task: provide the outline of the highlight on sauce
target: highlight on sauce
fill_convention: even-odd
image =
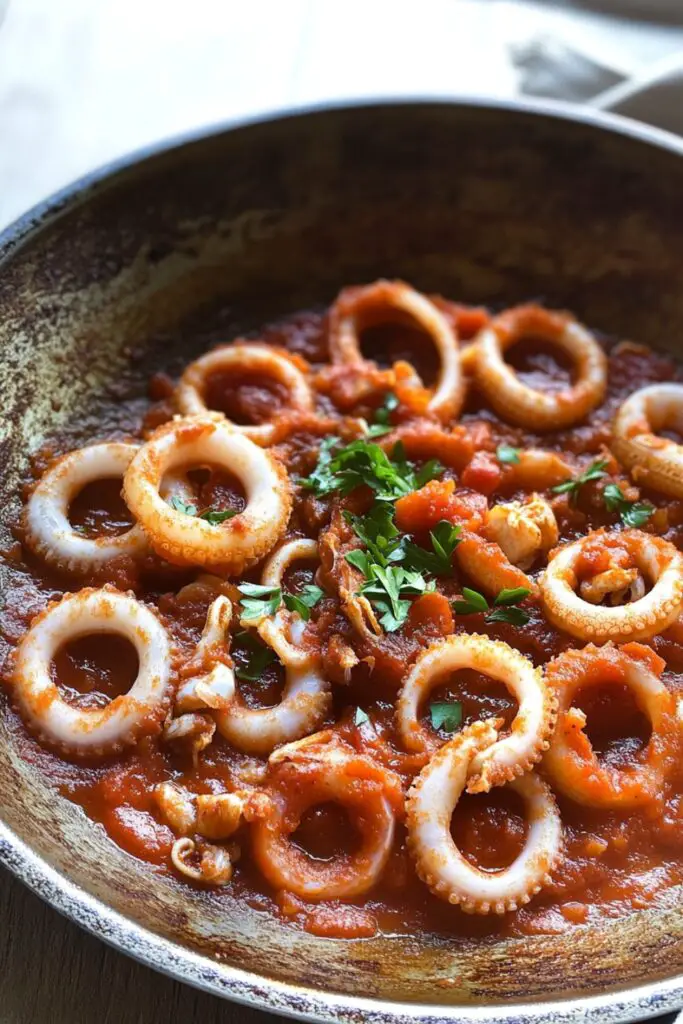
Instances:
[[[570,314],[527,304],[497,313],[418,292],[400,281],[344,289],[328,311],[290,316],[253,337],[219,342],[175,377],[154,375],[147,403],[114,398],[35,454],[12,549],[3,554],[11,579],[0,616],[3,670],[16,742],[23,753],[123,849],[188,886],[236,899],[324,937],[363,937],[381,931],[432,932],[457,938],[560,932],[646,907],[683,878],[683,389],[674,363],[635,342],[600,340]]]

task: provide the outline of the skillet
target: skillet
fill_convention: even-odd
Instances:
[[[570,309],[594,328],[683,356],[683,238],[683,143],[672,136],[609,116],[579,113],[558,106],[468,102],[405,102],[318,109],[218,130],[139,154],[84,179],[24,217],[0,237],[0,463],[0,546],[7,547],[30,452],[106,396],[141,394],[149,373],[190,359],[206,346],[206,324],[232,338],[279,313],[329,302],[342,285],[384,276],[405,278],[419,288],[496,306],[532,298]],[[627,1021],[683,1006],[683,894],[673,889],[651,910],[565,934],[455,947],[442,939],[395,935],[348,942],[302,934],[235,902],[181,888],[120,850],[72,804],[58,796],[37,767],[19,757],[5,693],[0,696],[0,861],[53,906],[113,945],[158,969],[217,994],[282,1013],[326,1021],[536,1021]]]

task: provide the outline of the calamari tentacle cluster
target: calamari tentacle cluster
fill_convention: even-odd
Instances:
[[[175,681],[175,653],[168,633],[155,614],[132,596],[107,587],[102,589],[85,589],[76,594],[68,594],[35,618],[16,651],[12,674],[13,689],[26,721],[37,731],[43,741],[67,756],[109,756],[134,743],[139,737],[159,730],[171,698]],[[125,638],[135,647],[139,661],[138,675],[130,690],[114,699],[103,708],[80,708],[67,703],[51,675],[51,664],[60,647],[71,640],[94,633],[116,634]]]
[[[271,759],[268,776],[268,792],[271,798],[271,811],[255,822],[252,828],[252,852],[258,867],[274,888],[291,892],[307,900],[348,899],[362,895],[375,885],[382,875],[393,846],[396,816],[402,799],[399,781],[391,772],[332,737],[321,734],[276,752]],[[291,842],[291,838],[308,808],[327,802],[336,803],[345,808],[359,836],[361,846],[355,852],[337,856],[328,861],[313,859]]]
[[[670,626],[679,616],[683,607],[683,556],[671,543],[637,530],[626,530],[618,533],[594,533],[562,547],[555,552],[540,580],[540,590],[547,616],[555,626],[582,640],[601,642],[609,640],[620,642],[650,638]],[[577,591],[580,585],[578,572],[584,555],[589,546],[594,549],[602,548],[608,558],[611,550],[627,557],[651,585],[651,589],[636,601],[616,607],[604,607],[583,599]]]
[[[330,312],[330,352],[333,364],[358,364],[364,363],[358,335],[366,328],[380,324],[397,321],[416,325],[432,338],[440,359],[440,368],[436,383],[426,402],[426,410],[445,420],[457,415],[465,395],[457,338],[447,319],[429,299],[402,282],[379,281],[364,287],[346,289],[340,294]]]
[[[555,430],[572,425],[582,419],[604,399],[607,382],[607,361],[603,349],[586,329],[567,315],[549,311],[537,306],[522,306],[506,311],[491,321],[480,333],[476,342],[476,381],[495,411],[505,420],[535,430]],[[524,383],[504,358],[506,351],[525,337],[543,338],[570,358],[575,367],[576,381],[560,392],[540,392]]]
[[[176,393],[176,403],[183,416],[207,415],[210,411],[205,400],[207,382],[213,374],[247,374],[276,382],[284,387],[288,394],[288,411],[304,414],[313,412],[314,406],[313,394],[305,375],[288,353],[265,344],[239,341],[219,347],[207,353],[188,366],[180,379]],[[231,424],[234,428],[259,445],[270,446],[283,438],[289,429],[285,418],[280,411],[272,421],[251,425]]]
[[[546,679],[560,701],[557,726],[544,763],[553,783],[560,792],[581,804],[608,809],[629,809],[656,800],[679,755],[681,732],[674,695],[658,677],[665,664],[650,648],[633,643],[618,648],[610,643],[600,648],[590,644],[581,650],[566,651],[547,665]],[[597,757],[585,732],[586,714],[572,704],[579,690],[603,686],[607,681],[628,686],[638,706],[650,722],[651,736],[641,755],[634,757],[628,767],[618,768],[605,763]]]
[[[666,428],[683,430],[683,385],[674,383],[662,383],[646,387],[629,396],[620,408],[614,422],[611,446],[618,460],[629,469],[634,480],[672,497],[683,498],[683,446],[657,434]]]
[[[124,477],[124,493],[127,504],[143,528],[155,550],[170,562],[177,565],[208,566],[231,575],[240,573],[268,553],[286,530],[292,503],[291,485],[285,469],[273,454],[259,447],[224,421],[211,417],[192,417],[185,419],[178,419],[159,428],[135,455]],[[169,472],[182,467],[216,465],[236,476],[245,489],[247,504],[243,511],[219,526],[178,511],[165,502],[160,493],[163,478]]]
[[[138,561],[148,553],[149,547],[144,531],[137,524],[119,535],[90,538],[79,533],[71,524],[68,517],[70,504],[77,494],[90,482],[123,476],[140,446],[123,442],[107,442],[93,445],[70,452],[54,462],[39,480],[28,501],[25,512],[26,541],[29,547],[48,563],[60,569],[82,574],[93,571],[106,562],[124,555]]]
[[[411,787],[406,804],[408,843],[419,876],[434,894],[469,913],[500,914],[517,909],[528,902],[550,879],[550,875],[562,852],[562,829],[560,816],[549,786],[537,775],[531,772],[507,784],[526,802],[529,826],[524,848],[512,864],[501,871],[485,871],[471,864],[458,849],[450,830],[453,811],[471,773],[471,763],[486,753],[487,748],[496,743],[496,728],[491,722],[480,722],[468,727],[436,752]]]
[[[541,670],[534,667],[525,657],[505,643],[480,635],[457,634],[434,643],[420,655],[407,676],[397,703],[396,722],[399,735],[406,748],[412,751],[434,750],[438,742],[435,737],[430,737],[419,721],[419,712],[431,689],[451,673],[463,669],[471,669],[503,683],[517,699],[519,706],[508,735],[500,737],[475,754],[468,766],[469,774],[467,788],[470,793],[486,791],[530,770],[548,747],[548,741],[555,721],[556,699],[545,684]]]

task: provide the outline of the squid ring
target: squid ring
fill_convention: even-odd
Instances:
[[[465,787],[472,761],[496,741],[496,729],[490,721],[473,724],[438,750],[412,785],[406,803],[408,843],[419,876],[434,894],[469,913],[486,914],[512,911],[527,903],[547,883],[562,851],[562,833],[561,818],[549,787],[537,774],[527,774],[509,783],[510,787],[523,798],[528,809],[529,827],[524,849],[510,866],[498,872],[485,871],[473,866],[459,851],[450,832],[450,824],[453,810]]]
[[[201,357],[186,368],[180,380],[176,393],[176,402],[181,413],[185,416],[204,416],[210,413],[205,398],[207,382],[212,374],[245,372],[275,381],[285,387],[289,395],[288,408],[299,413],[310,413],[314,407],[313,395],[304,375],[287,354],[265,344],[238,342],[219,347]],[[234,428],[259,445],[266,446],[273,444],[282,434],[280,418],[278,414],[277,419],[257,425],[241,425],[230,423]]]
[[[670,543],[637,530],[626,530],[619,533],[589,535],[560,548],[552,558],[540,580],[540,590],[547,616],[554,625],[581,640],[601,642],[612,640],[619,642],[649,638],[663,631],[678,618],[683,606],[683,555]],[[590,603],[575,593],[578,582],[576,570],[586,544],[595,542],[600,537],[607,548],[626,549],[632,561],[642,574],[653,583],[652,589],[641,598],[623,606],[606,607]]]
[[[408,320],[416,324],[432,339],[440,358],[440,369],[436,384],[429,398],[426,409],[446,421],[457,414],[463,401],[464,387],[460,364],[460,355],[455,334],[445,317],[430,300],[404,283],[380,280],[368,286],[343,290],[330,313],[330,350],[333,364],[363,364],[359,335],[367,327],[396,320]]]
[[[276,543],[286,528],[292,505],[291,486],[287,473],[276,458],[222,421],[212,417],[194,417],[187,419],[178,419],[159,428],[135,455],[124,477],[124,494],[127,504],[146,532],[155,551],[174,564],[208,566],[234,576],[262,558]],[[218,526],[176,510],[164,501],[159,492],[165,473],[182,466],[216,464],[234,474],[244,487],[247,498],[246,509]]]
[[[347,899],[362,895],[379,880],[391,852],[395,834],[395,812],[384,770],[362,755],[342,752],[331,743],[329,748],[306,747],[300,757],[271,764],[272,798],[270,813],[258,820],[252,828],[252,850],[257,865],[267,880],[274,888],[291,892],[306,900]],[[351,854],[344,854],[327,861],[314,860],[290,841],[307,809],[328,802],[339,804],[346,809],[361,838],[360,849]]]
[[[609,644],[600,648],[590,645],[581,650],[566,651],[548,665],[545,676],[559,699],[559,715],[556,729],[544,762],[554,784],[563,794],[583,805],[608,809],[632,808],[656,799],[675,759],[680,730],[675,697],[650,667],[656,657],[650,649],[634,644],[619,648]],[[652,733],[641,757],[633,758],[633,764],[622,770],[599,762],[584,729],[587,717],[580,709],[572,706],[572,700],[579,689],[604,685],[606,681],[623,683],[629,687],[638,705],[650,721]]]
[[[68,594],[37,616],[17,648],[12,674],[14,689],[22,714],[44,742],[68,756],[102,756],[115,754],[134,743],[142,735],[159,731],[171,697],[174,683],[174,652],[168,633],[154,613],[131,596],[109,588],[93,589],[88,588],[74,594]],[[135,647],[140,662],[137,677],[129,692],[115,698],[103,708],[79,708],[67,703],[51,676],[51,664],[59,648],[68,641],[93,633],[105,633],[123,636]]]
[[[467,789],[471,793],[486,791],[528,771],[544,755],[555,720],[556,700],[546,686],[540,669],[534,667],[525,657],[505,643],[480,635],[457,634],[433,643],[418,657],[403,686],[397,704],[396,724],[401,739],[407,749],[416,752],[433,751],[438,744],[419,723],[419,709],[432,688],[444,679],[445,675],[461,669],[472,669],[503,683],[517,698],[519,706],[508,735],[479,750],[471,759]]]
[[[115,558],[125,555],[140,560],[148,551],[148,543],[144,532],[138,524],[119,535],[88,538],[78,533],[71,524],[68,517],[70,503],[83,487],[93,481],[123,476],[138,449],[137,445],[121,442],[105,442],[73,451],[59,458],[43,475],[30,496],[25,513],[26,543],[49,564],[77,573],[86,573]]]
[[[494,409],[504,420],[535,430],[555,430],[570,426],[583,418],[604,399],[607,380],[607,362],[605,354],[593,335],[577,322],[566,315],[545,310],[535,306],[522,306],[505,311],[482,330],[477,340],[476,380],[479,386]],[[525,336],[540,336],[565,353],[574,363],[576,374],[576,382],[558,393],[547,393],[532,388],[523,383],[504,359],[505,352]]]
[[[296,740],[318,728],[324,721],[331,704],[330,685],[322,675],[317,660],[309,658],[302,666],[285,666],[286,683],[280,702],[272,708],[250,708],[240,702],[235,691],[227,709],[214,712],[216,723],[221,734],[238,750],[244,753],[256,755],[267,755],[281,744]]]
[[[311,662],[311,654],[301,645],[306,624],[298,613],[287,610],[283,604],[275,614],[260,621],[256,628],[264,642],[273,649],[284,664],[290,667],[303,667]],[[262,585],[274,588],[281,588],[285,571],[296,561],[319,560],[317,542],[303,538],[287,542],[272,553],[263,570],[261,580]]]
[[[657,431],[670,427],[683,427],[683,384],[661,383],[644,388],[631,395],[621,406],[614,422],[612,447],[616,456],[631,472],[633,479],[667,495],[679,498],[683,498],[683,446],[668,439],[657,436]]]

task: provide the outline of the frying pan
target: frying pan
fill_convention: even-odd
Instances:
[[[0,238],[0,546],[6,546],[29,456],[49,434],[91,411],[93,436],[107,432],[100,410],[117,395],[144,395],[144,378],[158,368],[173,369],[219,338],[228,339],[290,310],[329,302],[341,285],[397,275],[422,288],[477,303],[506,303],[534,297],[571,310],[595,328],[683,355],[683,143],[671,136],[612,117],[547,106],[469,102],[405,102],[318,109],[215,131],[135,156],[81,181],[23,218]],[[223,895],[190,891],[121,851],[72,804],[58,796],[40,770],[20,756],[4,694],[0,706],[0,861],[52,905],[111,944],[152,966],[219,995],[295,1016],[345,1022],[515,1021],[614,1022],[643,1018],[683,1006],[683,893],[670,889],[652,909],[564,934],[465,945],[435,937],[387,936],[355,941],[321,939],[290,928]]]

